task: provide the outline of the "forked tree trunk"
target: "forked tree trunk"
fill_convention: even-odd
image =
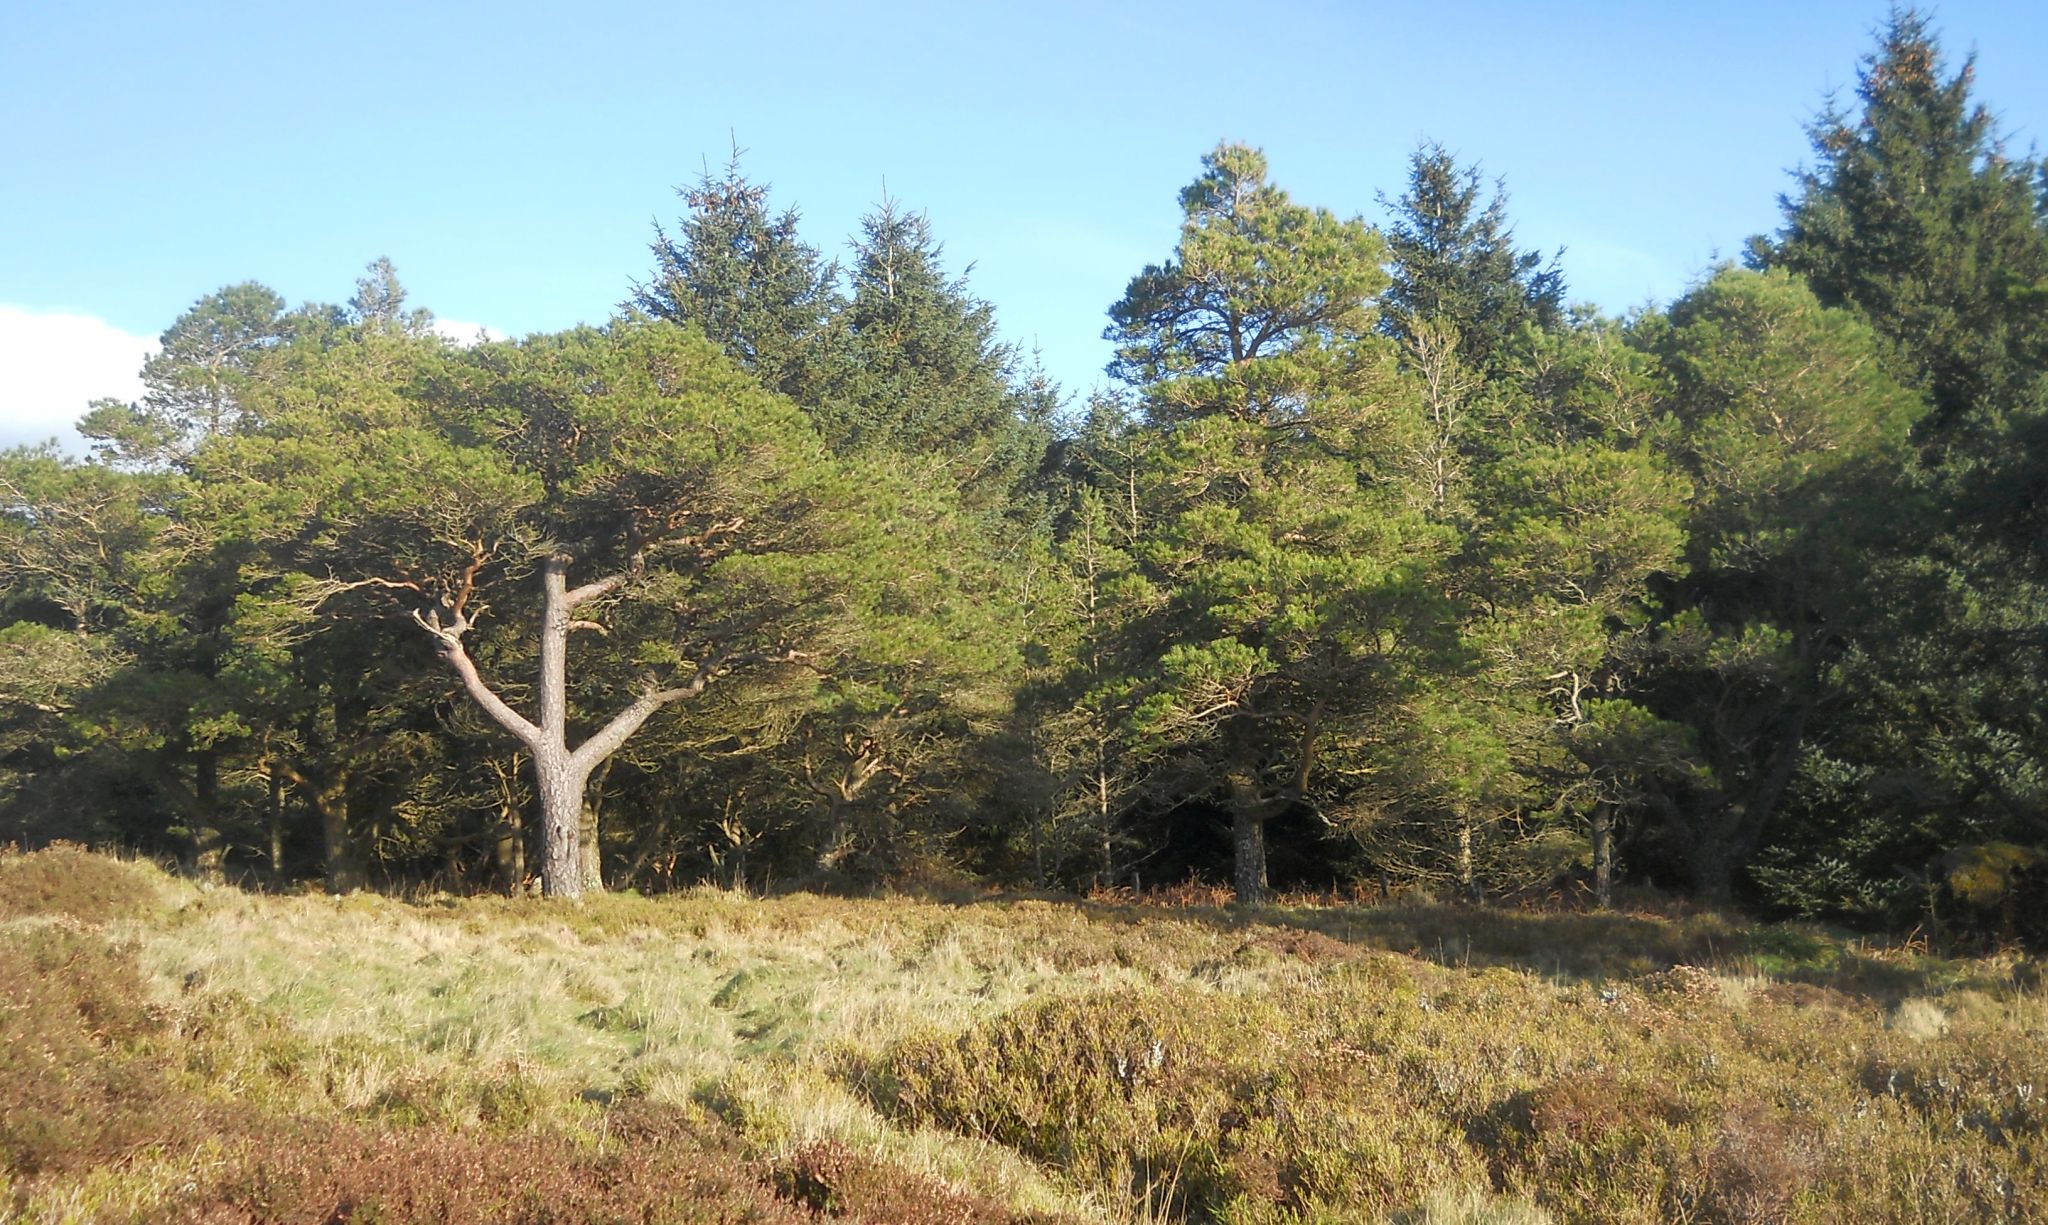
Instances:
[[[610,758],[645,721],[664,706],[699,693],[736,657],[729,653],[699,661],[692,680],[676,687],[649,689],[573,750],[568,746],[567,647],[572,629],[593,628],[572,618],[574,608],[619,588],[637,571],[637,566],[570,590],[565,581],[572,558],[558,553],[543,562],[539,676],[536,689],[538,721],[531,721],[514,710],[485,683],[461,640],[472,624],[467,613],[475,574],[487,556],[482,547],[453,597],[441,608],[415,614],[415,620],[437,638],[442,658],[454,669],[473,701],[524,744],[531,756],[541,817],[541,881],[545,897],[577,899],[585,890],[587,882],[582,849],[586,788],[593,770]]]

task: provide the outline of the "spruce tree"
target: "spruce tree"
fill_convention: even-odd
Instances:
[[[1753,240],[1751,262],[1804,274],[1824,305],[1855,305],[1896,349],[1902,373],[1933,398],[1936,428],[1945,431],[1969,415],[2000,412],[2020,397],[2048,354],[2048,298],[2048,232],[2042,224],[2042,164],[2010,154],[1990,112],[1973,98],[1974,56],[1950,72],[1927,16],[1911,8],[1894,11],[1875,50],[1858,69],[1857,112],[1830,105],[1809,129],[1817,164],[1800,173],[1797,193],[1780,199],[1787,217],[1775,240]]]
[[[742,174],[737,150],[718,176],[706,168],[694,186],[676,189],[689,210],[675,237],[658,224],[651,250],[657,264],[648,282],[637,284],[626,305],[660,319],[692,323],[770,389],[808,404],[835,362],[836,268],[799,237],[797,210],[772,211],[767,184],[754,184]]]
[[[975,507],[1005,509],[1018,482],[1039,467],[1048,439],[1044,421],[1033,421],[1031,390],[1018,379],[1017,352],[998,337],[992,305],[972,295],[964,275],[950,275],[928,218],[886,199],[863,220],[849,268],[850,296],[840,317],[846,336],[844,358],[813,411],[821,433],[835,448],[853,451],[891,451],[936,465]]]
[[[1474,370],[1489,370],[1523,327],[1555,328],[1563,321],[1563,277],[1555,255],[1547,263],[1538,252],[1517,250],[1506,213],[1507,195],[1499,183],[1482,206],[1482,178],[1479,166],[1460,166],[1448,150],[1435,144],[1419,147],[1410,158],[1408,187],[1398,200],[1380,199],[1391,215],[1386,234],[1391,282],[1382,297],[1381,329],[1403,345],[1413,345],[1426,326],[1448,327],[1455,335],[1459,359]]]

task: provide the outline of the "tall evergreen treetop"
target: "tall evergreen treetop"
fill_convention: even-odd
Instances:
[[[1974,55],[1950,73],[1926,17],[1913,9],[1895,10],[1858,76],[1859,115],[1830,104],[1809,130],[1818,163],[1800,174],[1798,194],[1780,198],[1787,218],[1775,241],[1753,240],[1750,262],[1804,273],[1825,305],[1857,305],[1901,353],[1906,371],[1929,394],[1944,425],[1974,405],[2008,405],[2048,353],[2048,297],[2048,232],[2043,229],[2040,164],[2008,155],[1990,112],[1972,100]]]
[[[636,285],[627,305],[659,318],[694,324],[767,387],[804,401],[829,357],[838,270],[799,237],[797,210],[770,211],[768,185],[749,182],[739,169],[737,151],[719,176],[706,169],[694,187],[677,188],[690,210],[675,238],[658,224],[651,248],[657,265],[649,282]]]
[[[1104,337],[1118,346],[1107,372],[1125,382],[1152,389],[1152,416],[1165,422],[1220,411],[1259,418],[1299,405],[1301,359],[1367,336],[1374,326],[1374,297],[1386,286],[1382,238],[1360,218],[1340,219],[1329,210],[1294,204],[1285,191],[1266,182],[1267,164],[1260,150],[1224,143],[1202,159],[1203,173],[1180,194],[1184,217],[1174,259],[1143,269],[1111,311]]]
[[[1139,388],[1159,441],[1136,476],[1133,502],[1147,518],[1133,554],[1159,594],[1136,629],[1157,661],[1142,670],[1133,724],[1172,765],[1178,799],[1206,797],[1230,811],[1236,896],[1253,903],[1267,892],[1266,825],[1332,787],[1346,729],[1388,717],[1406,683],[1413,642],[1442,619],[1429,578],[1448,541],[1420,518],[1404,459],[1417,414],[1374,327],[1374,296],[1385,286],[1384,245],[1367,223],[1298,203],[1266,180],[1266,160],[1254,149],[1223,144],[1203,159],[1201,174],[1181,194],[1183,221],[1174,256],[1133,278],[1104,335],[1119,344],[1111,372]]]
[[[379,257],[366,266],[364,275],[356,281],[356,291],[347,304],[349,314],[358,325],[374,329],[397,329],[409,335],[423,335],[431,331],[434,320],[432,312],[424,309],[405,310],[406,291],[400,282],[394,265],[388,257]]]
[[[1393,281],[1382,299],[1382,330],[1394,339],[1410,343],[1424,323],[1448,324],[1457,332],[1459,357],[1471,367],[1485,369],[1507,340],[1527,324],[1550,329],[1562,321],[1564,280],[1555,255],[1547,264],[1538,252],[1516,250],[1507,217],[1505,189],[1497,183],[1492,197],[1481,207],[1482,173],[1477,165],[1463,167],[1439,144],[1420,147],[1410,158],[1408,190],[1396,201],[1381,200],[1393,215],[1386,231]]]
[[[240,400],[259,354],[280,342],[293,328],[282,298],[267,286],[247,282],[228,286],[197,300],[160,336],[160,350],[145,361],[141,374],[146,394],[133,406],[116,400],[97,400],[78,426],[104,460],[146,467],[181,464],[201,439],[228,430],[240,416]]]
[[[993,307],[969,292],[965,277],[948,275],[928,218],[886,199],[862,221],[862,233],[853,243],[850,302],[843,316],[848,332],[848,355],[818,423],[828,440],[842,445],[890,447],[912,453],[961,454],[1017,425],[1010,379],[1016,352],[997,337]]]

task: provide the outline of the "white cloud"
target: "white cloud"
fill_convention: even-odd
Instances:
[[[479,338],[489,341],[501,341],[507,339],[506,334],[482,324],[436,317],[433,324],[433,332],[462,347],[469,347],[479,342]]]
[[[140,369],[146,357],[159,347],[154,337],[134,335],[89,316],[0,304],[0,448],[39,442],[55,436],[68,451],[83,451],[83,441],[72,428],[91,400],[107,396],[131,401],[141,395]]]
[[[73,428],[92,400],[107,397],[133,402],[143,394],[139,371],[145,359],[160,347],[156,337],[130,334],[102,320],[86,315],[0,303],[0,449],[57,438],[65,450],[82,454],[85,442]],[[486,325],[453,319],[436,319],[434,332],[461,346],[506,338],[505,334]]]

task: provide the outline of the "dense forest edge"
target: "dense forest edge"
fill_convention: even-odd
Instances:
[[[2048,935],[2048,165],[2010,147],[1922,13],[1888,19],[1848,98],[1812,119],[1812,158],[1783,198],[1783,224],[1667,307],[1615,318],[1572,305],[1557,260],[1516,245],[1504,188],[1443,147],[1418,148],[1379,225],[1293,200],[1254,147],[1219,144],[1182,192],[1179,237],[1108,309],[1114,387],[1077,404],[1009,343],[921,214],[885,201],[833,260],[738,162],[700,176],[609,324],[509,342],[450,343],[379,259],[345,303],[292,306],[256,283],[208,293],[168,328],[136,402],[97,401],[82,420],[89,458],[45,446],[0,454],[0,844],[87,843],[266,888],[661,893],[707,883],[760,893],[1040,889],[1112,897],[1194,880],[1254,907],[1280,893],[1609,905],[1623,888],[1982,947]]]

